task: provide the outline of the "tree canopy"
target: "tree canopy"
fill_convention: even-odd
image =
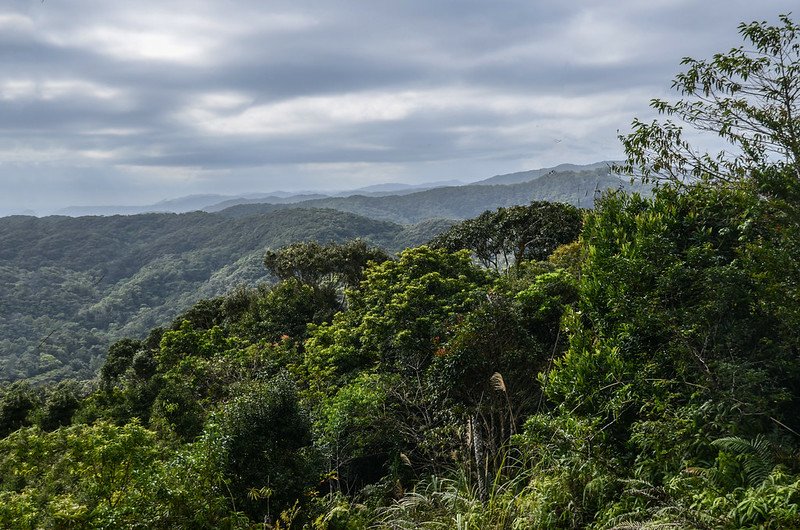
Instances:
[[[507,207],[485,212],[473,219],[469,219],[455,225],[431,240],[430,245],[451,251],[468,250],[485,267],[490,267],[497,271],[507,270],[515,264],[521,263],[525,260],[544,260],[559,246],[576,240],[580,232],[581,224],[581,213],[576,207],[565,204],[542,201],[535,201],[528,205]]]

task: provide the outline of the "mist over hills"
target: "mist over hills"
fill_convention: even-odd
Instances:
[[[438,187],[463,185],[463,182],[454,180],[414,185],[399,183],[378,184],[355,189],[336,192],[287,192],[277,191],[266,193],[251,193],[235,195],[205,194],[190,195],[173,199],[167,199],[148,205],[71,206],[59,209],[55,214],[75,217],[97,215],[132,215],[150,213],[185,213],[193,211],[205,211],[210,212],[219,211],[231,206],[242,204],[267,203],[272,204],[291,204],[309,200],[333,197],[344,197],[354,195],[382,196],[411,193]],[[24,215],[36,215],[31,211],[18,213]]]
[[[459,180],[448,180],[414,185],[402,183],[384,183],[367,186],[353,190],[351,194],[387,193],[392,193],[410,191],[418,191],[431,188],[451,186],[458,186],[466,183]]]

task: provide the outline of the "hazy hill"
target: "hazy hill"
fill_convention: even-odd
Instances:
[[[309,200],[331,197],[343,197],[355,195],[380,196],[403,194],[445,186],[463,185],[462,181],[451,180],[446,181],[418,184],[388,183],[368,186],[351,190],[335,192],[286,192],[278,191],[267,193],[250,193],[237,195],[199,194],[164,200],[149,205],[111,205],[89,206],[71,206],[58,210],[55,214],[75,217],[82,216],[98,216],[133,215],[151,213],[185,213],[195,211],[215,212],[238,204],[291,204]],[[19,212],[20,215],[36,215],[32,212]]]
[[[349,192],[335,194],[339,196],[344,196],[356,194],[389,193],[420,191],[435,188],[451,186],[458,186],[466,184],[462,181],[458,180],[449,180],[445,181],[440,181],[417,184],[393,183],[384,183],[367,186],[353,190]]]
[[[445,221],[430,221],[418,226],[404,226],[332,210],[312,209],[284,209],[248,217],[232,218],[203,212],[79,218],[56,216],[41,218],[19,216],[0,219],[0,380],[31,376],[43,381],[71,376],[90,377],[100,365],[110,341],[123,336],[140,336],[149,329],[174,317],[199,299],[220,295],[238,284],[250,284],[267,279],[261,260],[265,249],[303,240],[340,241],[360,237],[391,250],[422,243],[450,225]]]
[[[259,198],[235,198],[216,203],[209,203],[197,209],[209,212],[217,212],[236,205],[243,204],[265,203],[274,204],[292,204],[309,200],[324,198],[329,196],[322,194],[315,194],[310,193],[304,194],[286,196],[270,195]]]
[[[479,185],[512,184],[527,182],[533,180],[550,173],[557,173],[608,170],[609,165],[613,163],[604,161],[585,165],[563,164],[553,167],[543,168],[507,174],[498,175],[479,181],[472,183]]]
[[[72,206],[61,209],[57,213],[61,215],[71,216],[112,215],[131,215],[147,213],[182,213],[201,209],[206,205],[232,199],[232,196],[213,194],[197,194],[173,199],[169,199],[148,205],[138,205],[134,206],[128,205],[88,206]]]
[[[237,205],[256,204],[294,204],[311,200],[360,195],[371,197],[398,196],[439,187],[462,185],[462,181],[452,181],[414,185],[394,183],[379,184],[347,191],[326,194],[318,193],[307,193],[285,196],[272,195],[260,198],[240,198],[230,199],[202,207],[202,211],[213,212],[218,212]]]
[[[75,217],[82,216],[94,216],[133,215],[149,213],[184,213],[203,210],[208,211],[219,210],[237,204],[256,202],[263,203],[292,203],[317,198],[328,197],[323,194],[290,194],[282,192],[275,192],[274,194],[254,193],[239,196],[235,195],[201,194],[182,197],[160,201],[154,204],[133,206],[120,205],[100,206],[72,206],[58,210],[57,214]]]
[[[293,204],[317,199],[348,198],[355,196],[376,197],[407,195],[440,188],[464,187],[464,182],[459,180],[446,180],[418,184],[388,183],[377,184],[349,190],[335,192],[325,191],[250,193],[234,195],[199,194],[164,200],[147,205],[72,206],[60,209],[56,214],[69,216],[114,215],[132,215],[148,213],[183,213],[200,210],[210,212],[217,212],[237,205],[258,204]],[[469,185],[504,185],[526,183],[546,175],[556,173],[567,179],[571,173],[590,172],[606,173],[611,162],[598,162],[586,165],[562,164],[557,166],[499,175],[474,182]],[[393,215],[386,218],[400,221],[405,217]],[[432,213],[415,217],[422,220],[436,214]]]
[[[326,198],[300,202],[294,206],[332,208],[378,219],[400,223],[417,223],[426,219],[435,218],[464,219],[476,216],[488,209],[528,203],[534,200],[548,200],[568,203],[581,207],[592,207],[596,194],[608,189],[641,189],[610,173],[604,165],[591,171],[580,171],[548,172],[530,181],[509,185],[480,183],[463,186],[437,188],[408,194],[378,197],[360,195],[338,198]],[[247,216],[260,212],[272,211],[292,206],[268,204],[236,205],[220,213],[234,218]]]

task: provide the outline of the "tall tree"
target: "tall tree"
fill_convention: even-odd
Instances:
[[[369,261],[382,262],[389,258],[380,248],[370,246],[362,240],[356,239],[345,243],[320,244],[316,242],[302,242],[292,244],[277,250],[268,250],[264,259],[264,263],[270,273],[282,280],[295,279],[303,283],[318,287],[328,284],[338,287],[356,286],[362,277],[363,270]]]
[[[576,240],[580,232],[582,220],[580,210],[570,205],[544,201],[535,201],[528,205],[515,206],[484,212],[476,218],[463,221],[431,240],[430,245],[453,252],[462,249],[469,250],[476,259],[485,267],[499,271],[503,271],[525,260],[544,260],[559,246]]]
[[[796,179],[800,179],[800,38],[800,26],[783,14],[778,25],[771,25],[765,21],[740,24],[739,31],[746,44],[725,53],[717,53],[709,60],[699,60],[687,57],[682,62],[688,69],[675,77],[672,87],[685,97],[674,102],[658,99],[651,100],[651,107],[669,118],[665,122],[655,121],[651,123],[634,120],[632,134],[620,137],[627,153],[627,161],[616,169],[629,174],[642,176],[645,180],[683,182],[690,178],[702,178],[728,182],[739,180],[766,166],[775,163],[788,166]],[[712,155],[698,151],[684,139],[682,126],[671,121],[672,117],[697,130],[711,133],[727,141],[730,149]]]

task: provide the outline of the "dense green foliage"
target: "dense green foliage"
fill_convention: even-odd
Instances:
[[[154,329],[146,340],[121,340],[111,347],[94,389],[68,382],[38,389],[21,382],[5,388],[0,403],[4,458],[0,465],[1,524],[16,528],[76,526],[245,527],[266,519],[281,527],[335,528],[460,526],[464,528],[621,528],[672,525],[695,528],[792,527],[800,523],[800,464],[797,460],[798,318],[800,231],[796,181],[787,171],[771,170],[730,188],[699,184],[687,190],[663,187],[651,199],[612,193],[585,217],[579,244],[562,246],[549,262],[524,259],[502,274],[474,263],[467,251],[452,253],[423,246],[403,252],[396,260],[366,261],[369,248],[358,242],[340,246],[296,245],[272,253],[271,264],[313,265],[328,255],[351,256],[348,267],[322,262],[353,274],[344,300],[319,277],[288,266],[282,282],[271,287],[241,288],[224,297],[199,302],[166,329]]]
[[[325,503],[343,500],[342,494],[371,489],[374,502],[383,503],[419,473],[440,472],[464,463],[483,485],[501,465],[503,449],[539,400],[529,389],[553,349],[561,310],[575,299],[574,279],[545,263],[519,266],[515,275],[496,276],[473,263],[467,252],[453,253],[421,247],[402,252],[395,261],[358,241],[341,245],[295,244],[269,254],[267,262],[284,280],[271,287],[241,288],[224,297],[201,301],[165,328],[155,328],[146,340],[122,339],[111,346],[95,387],[82,389],[73,382],[37,389],[21,382],[7,387],[0,403],[0,414],[10,457],[0,479],[8,508],[0,522],[19,526],[102,525],[111,520],[134,527],[134,512],[165,526],[232,524],[284,515],[308,522],[324,515]],[[53,466],[81,466],[105,447],[122,444],[119,461],[102,457],[93,474],[65,483],[45,470]],[[144,507],[147,480],[176,489],[194,513],[172,510],[172,492],[153,490],[161,499]],[[38,439],[53,462],[30,461],[22,446]],[[341,275],[349,289],[344,300],[325,278],[330,274]],[[120,466],[132,475],[110,479],[99,491],[92,482],[119,472]],[[186,458],[197,464],[178,477],[175,465]],[[86,444],[71,454],[70,437],[83,437]],[[31,470],[24,480],[17,477],[17,465]]]
[[[579,236],[581,228],[581,212],[576,208],[566,204],[540,201],[536,201],[529,205],[515,206],[485,212],[475,218],[460,222],[433,239],[429,244],[452,251],[467,249],[485,267],[490,267],[497,271],[504,270],[525,260],[544,260],[558,247],[573,241]]]
[[[319,289],[329,285],[334,288],[355,287],[361,279],[361,273],[370,261],[381,262],[388,260],[388,255],[379,248],[370,248],[364,241],[354,240],[343,244],[331,244],[321,245],[316,242],[295,243],[279,250],[268,250],[264,258],[264,264],[273,276],[281,280],[294,279],[302,283]]]
[[[518,225],[506,225],[509,209],[483,213],[479,220],[456,225],[445,241],[476,225],[516,227],[494,239],[525,243],[508,268],[496,267],[469,244],[460,250],[423,246],[407,249],[392,259],[361,241],[338,244],[296,243],[268,253],[266,264],[283,281],[271,286],[241,287],[224,296],[200,301],[164,328],[154,328],[146,339],[122,339],[112,345],[96,380],[37,387],[21,381],[2,387],[0,406],[0,526],[13,528],[305,528],[310,530],[445,528],[472,529],[628,528],[759,529],[800,528],[800,267],[800,181],[796,162],[789,157],[722,181],[713,173],[689,185],[683,180],[657,187],[651,197],[610,192],[579,220],[571,207],[534,203]]]
[[[109,344],[122,337],[143,337],[149,329],[169,320],[201,299],[221,295],[238,285],[253,285],[271,278],[262,265],[263,251],[299,241],[343,241],[359,237],[392,251],[422,243],[450,225],[436,222],[410,227],[376,221],[337,211],[293,209],[237,219],[205,213],[70,218],[64,217],[10,217],[0,219],[0,337],[0,381],[27,378],[39,381],[56,381],[68,377],[89,378],[101,366]]]

